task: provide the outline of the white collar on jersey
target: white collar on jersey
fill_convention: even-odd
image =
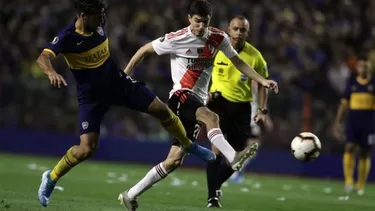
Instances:
[[[205,30],[205,33],[201,36],[198,38],[203,38],[208,39],[209,35],[209,33],[208,26]],[[197,37],[199,36],[194,35],[191,30],[190,26],[186,27],[188,28],[188,32],[193,35]]]

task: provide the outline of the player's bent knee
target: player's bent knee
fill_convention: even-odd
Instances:
[[[180,167],[182,165],[185,154],[181,148],[173,145],[165,161],[163,162],[164,166],[164,167],[168,173],[169,173]]]
[[[165,166],[166,171],[170,173],[172,171],[178,168],[182,165],[183,161],[183,158],[167,158],[164,163],[165,163],[165,164],[164,168]]]
[[[161,101],[157,96],[152,103],[150,105],[147,112],[148,113],[153,116],[161,120],[164,120],[170,117],[171,113],[171,112],[166,104]]]
[[[169,173],[167,174],[171,173],[182,165],[183,161],[183,157],[179,158],[181,157],[167,157],[167,158],[163,163],[165,170]]]
[[[199,107],[196,112],[196,116],[197,120],[202,122],[209,126],[215,124],[215,125],[219,123],[219,116],[215,113],[210,110],[206,107]]]

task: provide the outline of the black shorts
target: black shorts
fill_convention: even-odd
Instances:
[[[225,99],[219,92],[214,92],[216,93],[212,93],[212,100],[209,102],[208,107],[210,109],[214,112],[219,115],[220,121],[220,127],[228,142],[233,148],[237,151],[243,150],[247,145],[247,140],[252,137],[251,130],[251,106],[250,102],[242,103],[237,103],[231,102]]]
[[[348,118],[345,130],[347,142],[355,144],[359,146],[363,149],[371,149],[374,147],[375,143],[375,121],[372,117],[373,114],[369,113],[369,118]]]
[[[171,97],[168,102],[169,107],[180,119],[187,133],[188,138],[193,141],[196,140],[201,128],[201,124],[196,120],[196,110],[200,107],[206,106],[198,99],[196,95],[191,92],[186,90],[177,90]],[[174,139],[172,145],[180,146],[180,144],[178,140]]]
[[[105,91],[108,93],[105,97],[86,100],[84,102],[83,100],[79,102],[79,121],[80,135],[91,132],[100,133],[100,127],[103,117],[111,106],[119,106],[126,107],[132,110],[143,112],[147,111],[150,105],[157,96],[141,82],[139,82],[125,75],[113,81],[111,89]]]

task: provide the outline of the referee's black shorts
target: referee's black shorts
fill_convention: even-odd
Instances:
[[[220,92],[212,93],[212,100],[208,103],[207,107],[220,116],[220,127],[227,140],[236,151],[243,150],[247,145],[247,141],[251,136],[251,125],[250,127],[251,119],[251,106],[250,102],[241,103],[237,103],[231,102],[227,100],[222,96]]]

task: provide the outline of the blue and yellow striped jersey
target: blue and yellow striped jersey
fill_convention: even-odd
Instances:
[[[84,98],[88,95],[96,95],[105,94],[105,88],[111,86],[111,81],[114,77],[118,78],[122,71],[115,63],[110,56],[109,44],[107,35],[105,31],[105,21],[98,27],[96,31],[89,34],[85,34],[75,28],[75,21],[68,25],[58,32],[52,42],[48,43],[44,50],[50,52],[56,56],[59,54],[63,55],[77,82],[78,98]]]
[[[359,120],[367,119],[374,120],[375,118],[375,77],[372,77],[366,80],[359,77],[354,77],[349,79],[345,90],[343,98],[343,102],[348,103],[349,107],[349,112],[348,116],[350,120],[358,119]]]

